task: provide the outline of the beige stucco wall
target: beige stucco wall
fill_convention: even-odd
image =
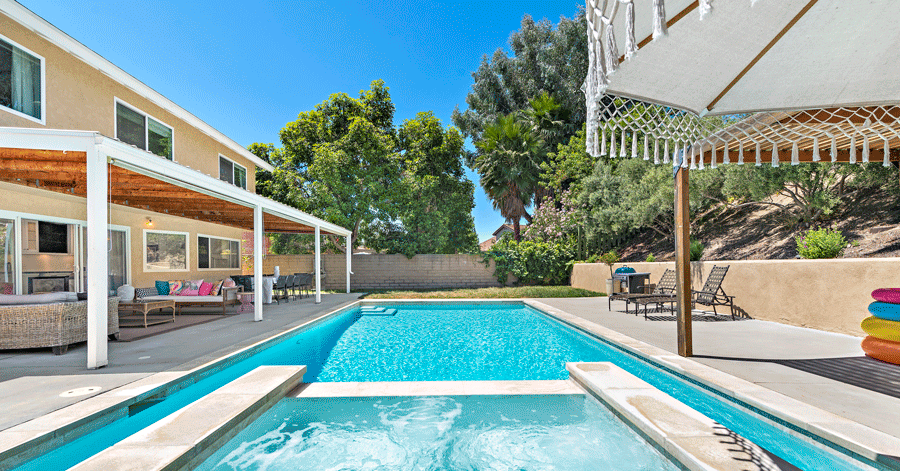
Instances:
[[[365,254],[352,255],[351,289],[416,289],[469,288],[501,286],[494,276],[494,265],[481,263],[481,256],[464,254],[449,254],[417,255],[409,259],[405,255]],[[276,265],[280,267],[281,274],[304,273],[313,273],[313,255],[271,255],[266,257],[264,264],[264,273],[272,273]],[[322,286],[326,289],[344,289],[346,285],[346,254],[338,255],[323,255],[323,266],[326,276]]]
[[[900,287],[900,258],[872,258],[867,259],[727,261],[692,262],[692,286],[699,290],[713,265],[730,265],[729,270],[723,283],[726,293],[735,297],[735,305],[752,318],[858,336],[865,335],[858,324],[868,316],[867,307],[871,301],[870,292],[878,287]],[[575,264],[571,280],[571,286],[605,292],[605,280],[609,278],[609,268],[602,264]],[[639,263],[626,264],[639,272],[649,272],[651,281],[655,283],[666,268],[674,268],[674,262]]]
[[[225,226],[110,204],[110,224],[130,227],[130,256],[129,267],[132,279],[131,284],[136,287],[152,287],[155,280],[211,279],[218,280],[234,274],[240,274],[241,270],[198,270],[197,233],[213,236],[240,240],[243,234],[242,230]],[[86,221],[86,199],[18,185],[0,182],[0,210],[70,219]],[[143,235],[148,217],[152,218],[154,230],[188,232],[189,260],[189,270],[176,272],[145,272],[143,262]]]
[[[0,33],[44,58],[46,81],[45,89],[46,115],[46,126],[10,113],[0,106],[0,126],[97,131],[109,137],[115,137],[115,97],[120,99],[173,128],[174,161],[219,179],[218,155],[221,154],[247,168],[247,189],[253,192],[255,187],[255,166],[248,160],[221,143],[147,100],[135,92],[61,49],[0,12]]]

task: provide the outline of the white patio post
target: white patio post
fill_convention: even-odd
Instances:
[[[87,152],[86,170],[87,174],[86,191],[87,217],[87,257],[87,369],[96,369],[108,365],[108,348],[107,344],[108,318],[108,244],[107,236],[108,226],[108,164],[106,156],[94,146],[90,146]]]
[[[316,225],[315,228],[315,258],[314,265],[316,285],[316,298],[315,303],[317,304],[321,303],[321,247],[320,226]]]
[[[345,238],[347,239],[346,248],[346,292],[350,293],[351,290],[350,285],[351,266],[352,254],[351,235],[349,235]]]
[[[254,222],[253,245],[254,254],[253,257],[253,270],[254,276],[253,280],[254,302],[254,321],[263,321],[263,239],[264,234],[263,215],[263,211],[261,206],[258,205],[254,207]]]

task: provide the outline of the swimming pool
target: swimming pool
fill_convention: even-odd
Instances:
[[[343,469],[462,470],[547,470],[572,471],[614,469],[620,471],[677,471],[677,467],[603,406],[591,398],[580,395],[499,397],[485,396],[452,397],[289,399],[283,400],[233,438],[196,469],[204,471],[305,470]]]
[[[787,428],[714,392],[699,386],[560,322],[520,302],[492,303],[394,304],[398,311],[394,316],[362,316],[359,309],[345,310],[290,335],[275,345],[234,363],[142,410],[71,442],[22,466],[22,470],[66,469],[204,395],[261,365],[307,365],[308,371],[304,381],[394,381],[566,379],[565,362],[610,361],[803,470],[835,469],[887,469],[881,464],[853,461],[831,449],[789,432]]]

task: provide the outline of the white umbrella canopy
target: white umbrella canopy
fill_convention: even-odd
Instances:
[[[597,60],[591,65],[598,70],[601,93],[604,74],[606,81],[605,93],[670,106],[698,114],[727,115],[764,111],[885,105],[900,103],[900,0],[705,0],[691,2],[684,0],[662,0],[588,0],[588,18],[591,25]],[[663,5],[669,36],[656,33],[657,39],[652,40],[655,19],[657,31],[660,26],[656,10]],[[610,55],[624,53],[612,62]]]

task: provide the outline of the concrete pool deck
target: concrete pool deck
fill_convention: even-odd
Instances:
[[[110,366],[96,371],[84,370],[84,345],[77,346],[61,357],[43,350],[21,353],[0,351],[0,409],[11,412],[0,417],[0,431],[66,406],[142,379],[160,371],[184,371],[311,320],[357,300],[358,294],[331,294],[323,297],[323,304],[315,305],[309,299],[266,307],[266,322],[254,323],[250,314],[227,316],[215,321],[131,342],[110,344]],[[696,361],[894,436],[900,436],[900,399],[852,385],[860,377],[842,381],[811,372],[818,368],[833,370],[829,365],[842,365],[841,361],[855,367],[856,375],[876,381],[882,380],[865,372],[866,365],[857,338],[759,321],[728,321],[719,322],[694,322]],[[675,322],[670,316],[659,315],[647,320],[642,317],[606,310],[606,298],[539,299],[543,303],[670,352],[675,351]],[[101,391],[82,396],[63,398],[58,394],[73,389],[100,385]]]

